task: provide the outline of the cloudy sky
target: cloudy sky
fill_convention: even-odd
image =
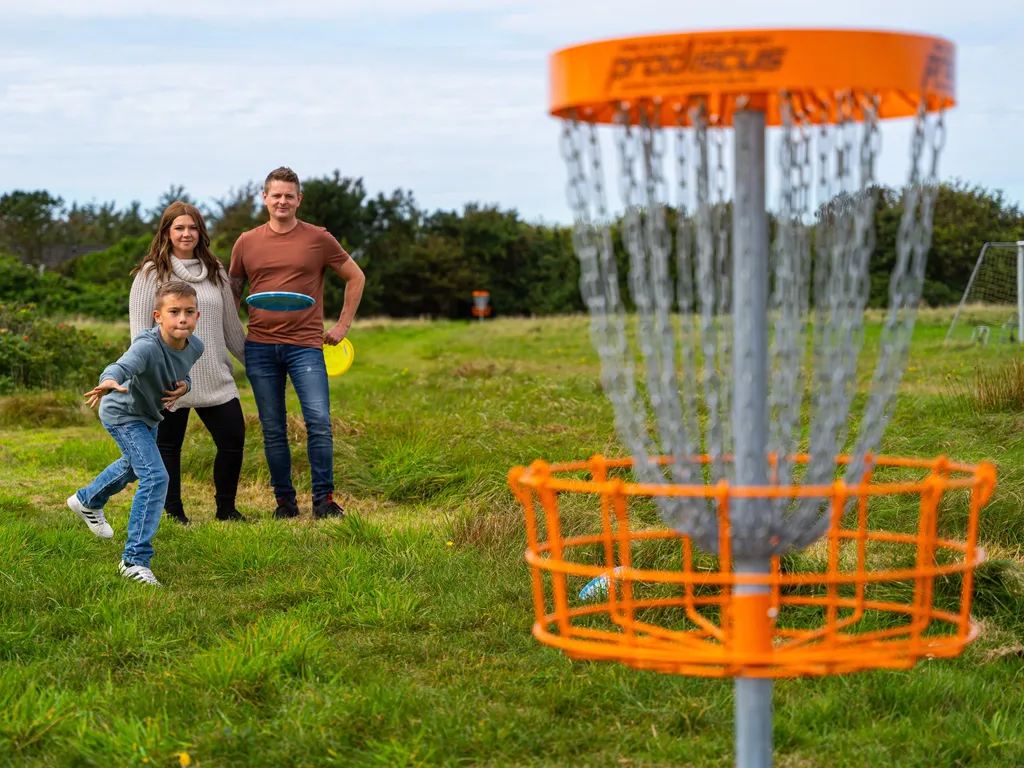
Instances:
[[[959,104],[951,115],[941,174],[1002,190],[1014,203],[1024,201],[1024,6],[1020,0],[860,0],[856,3],[809,0],[718,0],[702,3],[659,0],[251,0],[0,0],[0,191],[45,188],[70,200],[154,203],[171,184],[180,185],[206,203],[284,163],[306,178],[334,172],[362,178],[371,193],[408,188],[424,209],[460,209],[466,202],[479,201],[518,209],[528,220],[569,221],[556,121],[546,115],[548,53],[557,48],[597,38],[689,30],[802,26],[853,27],[922,32],[946,37],[957,43]],[[908,160],[906,121],[884,127],[883,182],[898,183]]]

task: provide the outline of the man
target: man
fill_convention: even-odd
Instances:
[[[365,281],[363,272],[329,232],[295,217],[302,200],[299,179],[290,168],[281,167],[268,174],[262,196],[271,218],[266,224],[244,233],[236,242],[231,255],[229,274],[235,302],[239,304],[247,282],[252,292],[289,291],[310,295],[316,303],[308,309],[286,312],[250,308],[245,353],[246,374],[251,384],[263,431],[265,453],[277,501],[276,518],[294,518],[300,514],[291,477],[291,454],[288,442],[285,403],[285,379],[290,376],[299,400],[307,431],[307,452],[311,471],[313,512],[314,518],[343,517],[345,513],[333,499],[333,445],[328,382],[322,350],[323,344],[338,345],[347,334],[361,299]],[[325,333],[322,306],[325,271],[329,267],[346,281],[344,305],[337,323]]]

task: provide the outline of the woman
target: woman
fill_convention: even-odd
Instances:
[[[164,508],[167,515],[183,524],[190,523],[182,505],[180,476],[181,450],[188,422],[190,409],[194,408],[213,438],[217,449],[213,470],[217,520],[244,521],[244,517],[235,509],[235,500],[242,461],[245,436],[245,425],[229,352],[244,365],[245,334],[237,313],[224,267],[210,250],[210,239],[201,214],[194,205],[178,201],[166,207],[148,253],[132,273],[135,277],[130,294],[130,322],[132,338],[153,325],[153,306],[157,285],[168,280],[180,280],[191,284],[197,293],[200,318],[196,333],[205,343],[205,351],[191,370],[192,389],[162,412],[164,419],[159,425],[157,444],[169,476],[169,484]]]

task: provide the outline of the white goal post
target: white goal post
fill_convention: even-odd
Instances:
[[[991,336],[998,340],[1024,344],[1024,241],[1012,242],[985,242],[944,341],[949,342],[958,328],[963,336],[970,329],[972,340],[987,342]],[[993,322],[996,327],[989,329]]]

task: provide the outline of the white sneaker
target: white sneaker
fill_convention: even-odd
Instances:
[[[113,532],[111,527],[106,521],[102,510],[96,510],[85,507],[78,498],[76,493],[67,499],[67,506],[79,516],[87,525],[90,531],[95,535],[102,538],[109,539],[113,537]]]
[[[129,565],[122,560],[118,569],[122,577],[128,580],[135,581],[154,586],[162,586],[148,567],[136,565]]]

